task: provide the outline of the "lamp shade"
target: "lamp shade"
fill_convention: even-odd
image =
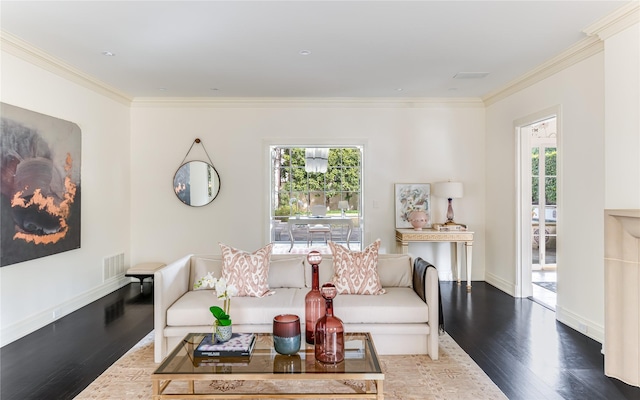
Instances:
[[[434,184],[433,193],[434,196],[446,198],[463,198],[463,184],[460,182],[453,182],[449,181],[447,182],[439,182]]]
[[[345,210],[343,209],[348,209],[349,207],[348,201],[343,201],[345,200],[338,202],[338,209]]]

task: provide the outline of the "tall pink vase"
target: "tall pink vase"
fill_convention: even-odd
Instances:
[[[319,265],[322,260],[321,254],[317,251],[311,251],[307,256],[307,260],[311,266],[312,274],[312,287],[305,297],[305,339],[306,343],[313,345],[314,341],[316,323],[324,314],[325,301],[320,292],[319,287]]]

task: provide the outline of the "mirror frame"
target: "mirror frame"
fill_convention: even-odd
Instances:
[[[210,204],[219,194],[221,186],[221,181],[219,173],[213,165],[207,162],[200,160],[192,160],[182,164],[175,172],[173,180],[173,189],[174,193],[180,202],[188,206],[195,207],[201,207]],[[185,166],[191,165],[191,163],[202,163],[208,166],[208,172],[212,174],[207,178],[214,183],[211,189],[215,189],[215,193],[212,191],[208,194],[206,203],[200,204],[192,204],[190,198],[188,202],[185,198],[180,196],[179,186],[188,184],[188,182],[183,182],[184,178],[178,176]],[[206,190],[207,186],[202,189]]]

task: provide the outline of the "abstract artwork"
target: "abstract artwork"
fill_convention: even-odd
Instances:
[[[0,102],[0,174],[0,267],[80,248],[80,212],[81,132],[79,126],[73,123]]]
[[[426,212],[429,217],[430,215],[430,184],[416,183],[411,184],[397,183],[395,186],[395,228],[413,228],[409,220],[409,214],[415,210],[421,210]]]

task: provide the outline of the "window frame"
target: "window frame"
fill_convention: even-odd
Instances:
[[[273,229],[274,219],[285,220],[296,214],[291,208],[288,215],[277,215],[276,211],[283,205],[277,203],[280,198],[278,194],[278,185],[279,173],[276,169],[275,153],[277,149],[299,149],[303,151],[308,148],[320,148],[339,149],[355,149],[359,151],[359,164],[355,166],[344,164],[344,160],[340,160],[339,169],[358,167],[359,191],[345,190],[342,180],[340,189],[332,188],[332,182],[326,182],[328,174],[307,172],[307,180],[306,191],[301,191],[306,197],[307,201],[302,210],[298,210],[301,214],[307,214],[313,204],[328,204],[331,211],[335,212],[338,201],[347,199],[349,193],[353,194],[349,200],[350,208],[357,210],[358,223],[354,225],[354,229],[359,228],[364,232],[363,226],[364,216],[364,166],[365,146],[361,144],[346,143],[318,144],[312,144],[288,143],[282,141],[268,145],[268,172],[269,176],[267,193],[269,197],[268,212],[269,223],[266,225],[270,227],[268,234],[269,241],[274,242]],[[308,175],[323,175],[324,179],[322,190],[310,190],[309,185]],[[322,198],[319,202],[312,197],[314,192],[320,193]],[[292,195],[299,192],[289,188],[289,200]],[[304,167],[300,165],[288,165],[289,169]],[[327,203],[327,193],[338,192],[330,197]],[[336,168],[335,164],[329,168]],[[364,240],[361,236],[360,241]]]

